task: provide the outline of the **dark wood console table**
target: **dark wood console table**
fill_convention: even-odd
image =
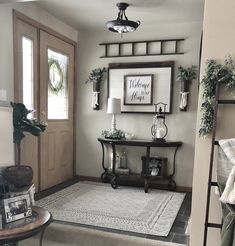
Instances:
[[[102,149],[102,166],[104,170],[104,171],[101,176],[102,181],[104,181],[107,175],[112,176],[111,180],[111,184],[112,188],[116,189],[118,186],[118,182],[119,176],[115,173],[116,167],[116,145],[126,146],[145,147],[146,147],[146,169],[144,179],[144,189],[147,194],[148,190],[148,182],[150,179],[150,175],[148,174],[150,158],[150,150],[152,147],[157,148],[167,147],[167,148],[171,147],[175,148],[174,152],[173,161],[173,170],[171,174],[166,177],[165,176],[165,180],[168,180],[168,188],[171,190],[175,190],[176,186],[176,184],[173,178],[175,173],[176,165],[175,158],[176,160],[176,154],[179,147],[182,146],[182,142],[178,141],[174,141],[158,142],[150,140],[143,140],[139,139],[131,140],[120,140],[101,138],[96,139],[101,143]],[[113,154],[113,158],[112,169],[111,174],[107,167],[105,167],[105,163],[104,162],[105,158],[105,154],[104,145],[105,145],[107,144],[111,145]]]

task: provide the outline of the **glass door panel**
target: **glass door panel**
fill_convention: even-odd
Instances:
[[[23,86],[23,102],[28,109],[34,109],[34,76],[33,66],[34,68],[33,59],[33,40],[27,37],[23,36],[22,39],[22,58]],[[32,118],[33,114],[29,114],[28,117]]]
[[[48,76],[49,74],[48,83],[48,119],[68,119],[68,64],[69,58],[68,56],[61,53],[59,53],[50,49],[48,49],[48,67],[49,71]]]

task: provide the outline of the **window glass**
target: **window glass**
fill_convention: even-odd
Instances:
[[[22,39],[22,56],[23,60],[22,64],[23,68],[23,102],[28,109],[34,109],[34,97],[33,92],[34,88],[33,65],[33,40],[23,36]],[[27,116],[31,118],[34,116],[31,114],[30,114]]]
[[[48,49],[48,65],[49,69],[48,92],[48,119],[68,119],[68,60],[69,60],[68,56],[54,51],[50,49]]]

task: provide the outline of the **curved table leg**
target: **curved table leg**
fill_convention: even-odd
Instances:
[[[171,176],[168,184],[168,189],[172,191],[174,191],[176,188],[176,183]]]
[[[178,145],[175,149],[173,160],[173,171],[171,175],[173,177],[175,175],[175,171],[176,167],[175,169],[176,163],[175,162],[176,156],[178,149],[179,146]]]
[[[115,189],[118,187],[117,180],[118,176],[116,174],[116,150],[115,143],[111,143],[113,156],[112,165],[112,173],[113,177],[111,181],[111,186],[114,190]]]
[[[169,175],[169,178],[168,189],[174,191],[176,188],[176,183],[173,178],[174,174],[175,176],[176,166],[176,156],[178,149],[179,146],[176,146],[173,158],[173,170],[171,175]]]
[[[102,167],[104,171],[101,175],[101,178],[102,182],[107,182],[105,183],[109,182],[110,178],[109,179],[108,168],[106,168],[104,164],[105,154],[104,145],[101,141],[100,144],[101,142],[102,152]]]
[[[46,228],[44,228],[41,232],[40,239],[39,246],[42,246],[42,244],[44,233]]]
[[[146,165],[145,176],[144,187],[145,193],[148,193],[148,177],[149,169],[150,153],[150,146],[147,146],[146,155]]]
[[[115,175],[111,181],[111,186],[113,189],[117,189],[118,187],[117,181],[117,177]]]

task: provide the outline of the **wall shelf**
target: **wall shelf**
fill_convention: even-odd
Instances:
[[[100,58],[108,58],[125,57],[146,56],[172,55],[182,55],[185,53],[180,50],[180,47],[181,43],[186,39],[162,39],[160,40],[152,40],[125,42],[111,42],[101,43],[98,45],[106,47],[105,48],[103,56],[100,56]],[[170,50],[166,47],[170,44],[171,48]],[[139,48],[141,48],[141,52],[140,53]]]

